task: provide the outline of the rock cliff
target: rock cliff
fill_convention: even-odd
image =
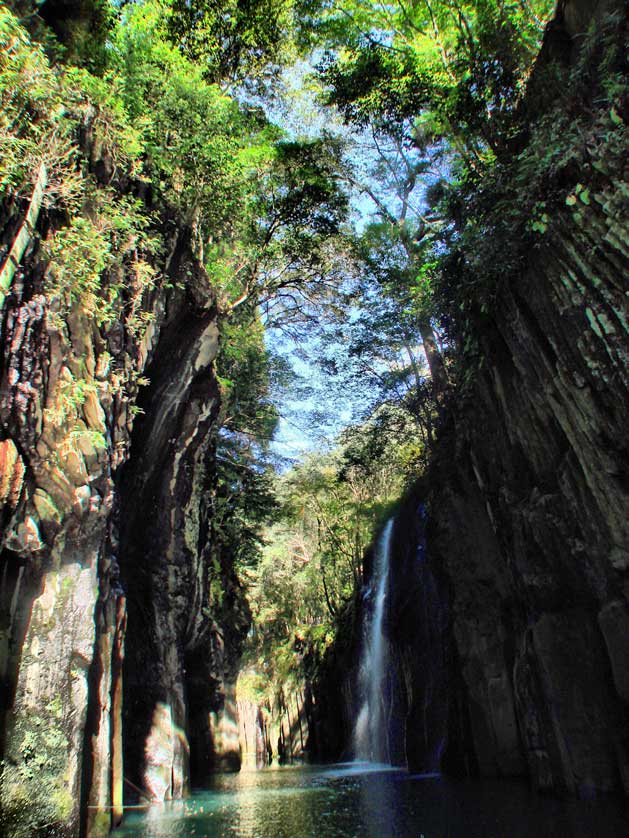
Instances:
[[[627,787],[628,731],[627,676],[629,493],[626,431],[629,415],[626,275],[628,264],[626,125],[620,113],[627,104],[621,96],[611,110],[600,111],[591,102],[584,149],[577,153],[578,171],[567,174],[579,183],[553,215],[541,244],[530,251],[523,269],[502,283],[491,319],[480,328],[482,363],[469,400],[455,405],[437,451],[431,475],[429,553],[450,587],[451,625],[476,760],[482,774],[528,774],[536,787],[587,794]],[[567,3],[553,24],[572,40],[571,66],[578,62],[588,13],[596,19],[602,8]],[[626,14],[614,17],[612,44],[625,42]],[[589,85],[596,87],[596,46],[589,58]],[[607,39],[608,58],[615,52]]]
[[[163,216],[152,232],[163,244],[148,260],[158,281],[142,286],[136,261],[125,256],[105,276],[95,310],[52,292],[50,241],[68,221],[38,178],[30,200],[3,205],[0,217],[4,290],[0,302],[0,505],[1,524],[0,653],[3,828],[7,834],[106,834],[120,816],[125,778],[144,796],[159,799],[183,793],[192,771],[201,774],[224,746],[232,751],[213,732],[213,714],[222,712],[249,612],[229,561],[214,553],[208,539],[207,496],[212,490],[211,451],[220,396],[213,365],[218,349],[217,311],[207,277],[196,256],[190,231]],[[142,194],[143,187],[115,170],[98,130],[99,111],[89,108],[77,115],[76,154],[98,191]],[[41,185],[45,199],[33,209]],[[107,318],[98,314],[109,299]]]
[[[564,193],[540,228],[543,234],[497,288],[490,311],[478,312],[474,332],[480,337],[472,375],[467,358],[467,383],[450,401],[426,482],[402,506],[396,527],[387,633],[392,650],[389,683],[390,717],[405,720],[388,731],[393,762],[406,762],[415,770],[429,769],[439,748],[444,770],[495,776],[529,776],[536,788],[586,796],[629,787],[629,586],[629,496],[627,430],[629,426],[627,270],[629,263],[627,212],[626,85],[602,110],[595,97],[601,68],[626,74],[622,47],[626,33],[626,9],[602,23],[612,5],[565,3],[558,9],[530,84],[531,143],[547,115],[578,108],[582,121],[552,185]],[[567,77],[577,63],[587,64],[587,91],[568,86]],[[566,85],[545,90],[542,83],[549,61]],[[606,46],[584,35],[591,22]],[[348,667],[344,683],[355,681]]]

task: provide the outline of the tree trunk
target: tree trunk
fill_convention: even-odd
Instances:
[[[421,337],[428,365],[431,375],[433,390],[436,397],[443,396],[447,390],[448,382],[447,375],[443,359],[438,346],[433,329],[428,321],[421,321],[419,325]]]

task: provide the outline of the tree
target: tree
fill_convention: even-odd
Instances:
[[[347,123],[360,129],[365,142],[371,142],[371,170],[349,176],[354,189],[371,200],[377,219],[363,231],[357,250],[366,269],[361,288],[369,315],[360,319],[375,324],[368,341],[369,328],[363,327],[362,347],[378,345],[378,334],[385,330],[390,346],[396,343],[408,358],[408,374],[415,377],[418,395],[424,387],[413,352],[413,331],[418,331],[431,374],[433,396],[441,403],[448,388],[448,375],[437,330],[441,313],[433,295],[443,262],[459,230],[444,182],[477,183],[485,170],[510,154],[522,131],[518,117],[522,94],[552,5],[545,0],[508,6],[497,0],[422,0],[382,4],[364,0],[343,0],[339,3],[312,1],[306,5],[311,16],[306,25],[330,48],[319,68],[320,79],[327,87],[326,102],[339,108]],[[380,314],[374,318],[374,294],[366,290],[370,282],[381,290]]]
[[[508,150],[514,130],[517,107],[553,5],[547,0],[536,0],[532,3],[505,4],[499,0],[418,0],[414,2],[373,3],[368,0],[346,0],[337,4],[322,3],[318,28],[333,49],[342,46],[338,54],[330,54],[322,70],[332,90],[331,98],[351,121],[361,124],[408,123],[411,130],[446,138],[472,170]]]
[[[187,57],[201,67],[206,78],[215,82],[224,81],[235,82],[258,77],[272,64],[277,65],[289,50],[293,25],[293,5],[291,0],[172,0],[167,8],[167,27],[172,41]]]
[[[299,142],[279,139],[262,161],[258,159],[255,174],[256,193],[252,195],[247,208],[247,226],[235,248],[223,239],[214,245],[215,263],[221,276],[231,277],[231,284],[223,284],[226,291],[221,302],[225,311],[231,311],[255,301],[267,309],[279,310],[284,314],[299,315],[301,308],[320,291],[324,294],[330,281],[329,270],[332,260],[329,243],[338,237],[347,211],[347,196],[335,176],[339,163],[339,149],[334,142],[322,139]]]
[[[392,412],[346,431],[334,450],[326,454],[313,454],[276,480],[276,491],[280,505],[277,519],[265,532],[265,546],[259,563],[247,569],[246,577],[254,621],[244,661],[250,681],[256,681],[257,701],[273,703],[274,697],[287,684],[300,687],[313,672],[336,635],[338,624],[355,605],[363,584],[363,559],[374,532],[390,513],[392,504],[401,491],[403,464],[412,471],[414,454],[402,440],[403,433],[380,434],[380,421],[391,428]]]

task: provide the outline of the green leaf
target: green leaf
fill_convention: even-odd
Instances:
[[[618,113],[615,107],[612,107],[610,111],[610,117],[614,125],[620,126],[624,124],[624,120]]]

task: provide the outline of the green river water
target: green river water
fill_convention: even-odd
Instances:
[[[360,838],[537,838],[629,838],[629,813],[624,803],[615,800],[591,801],[561,800],[535,795],[523,784],[506,781],[457,781],[435,776],[410,775],[402,771],[356,764],[331,766],[271,768],[216,777],[211,788],[195,792],[190,798],[128,813],[122,828],[112,833],[117,838]]]

